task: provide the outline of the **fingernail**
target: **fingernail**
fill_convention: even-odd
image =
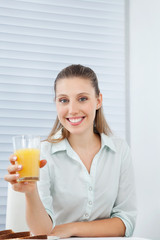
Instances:
[[[13,159],[15,162],[17,160],[17,156],[13,156],[12,160]]]
[[[22,169],[22,165],[18,165],[18,170],[21,170]]]
[[[16,178],[20,177],[19,176],[18,172],[16,175]]]

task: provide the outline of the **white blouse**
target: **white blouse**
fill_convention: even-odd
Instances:
[[[101,134],[101,149],[95,156],[92,162],[91,168],[89,173],[77,154],[72,148],[66,138],[58,143],[50,143],[46,141],[41,143],[41,159],[46,159],[48,164],[40,170],[40,180],[38,183],[38,188],[41,200],[47,212],[52,219],[54,227],[56,225],[72,222],[85,221],[91,221],[99,219],[103,219],[117,217],[123,221],[126,227],[126,231],[125,236],[130,237],[132,234],[135,226],[136,214],[136,209],[135,190],[133,168],[129,148],[126,142],[118,138],[113,138],[109,137],[104,134]]]

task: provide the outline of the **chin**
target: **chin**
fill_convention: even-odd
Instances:
[[[85,130],[80,129],[82,130],[78,129],[72,129],[66,128],[69,132],[70,134],[75,135],[80,135],[86,132],[85,131]]]

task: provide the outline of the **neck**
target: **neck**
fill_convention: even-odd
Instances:
[[[68,139],[69,142],[73,149],[83,149],[83,150],[92,148],[93,146],[97,144],[99,145],[100,143],[100,139],[99,135],[94,133],[95,132],[90,132],[92,133],[88,134],[88,131],[86,134],[80,135],[73,135],[71,134]]]

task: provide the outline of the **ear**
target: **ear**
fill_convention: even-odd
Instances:
[[[102,103],[102,99],[103,101],[102,94],[100,92],[99,95],[97,98],[97,105],[96,109],[97,111],[100,107],[101,109]]]

